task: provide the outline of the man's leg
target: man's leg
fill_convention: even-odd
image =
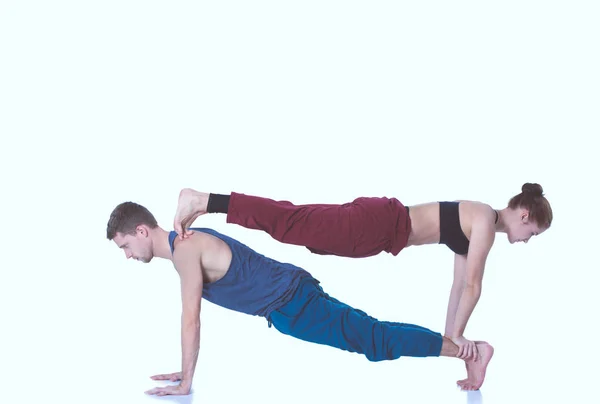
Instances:
[[[283,243],[304,246],[315,254],[334,255],[359,258],[376,255],[384,251],[396,255],[406,246],[411,227],[410,219],[405,206],[395,198],[377,197],[363,197],[344,204],[314,204],[296,205],[288,201],[277,201],[267,198],[242,194],[233,192],[229,195],[201,193],[190,189],[181,190],[175,220],[175,229],[180,234],[199,216],[205,213],[227,213],[227,223],[237,224],[246,228],[264,231],[276,240]]]
[[[458,347],[449,339],[427,328],[412,324],[385,321],[381,321],[368,315],[362,311],[336,300],[325,293],[319,285],[310,281],[304,281],[298,288],[291,301],[270,315],[270,321],[280,332],[305,341],[331,346],[347,351],[364,355],[370,361],[394,360],[403,356],[416,357],[443,356],[457,359]],[[479,346],[481,357],[478,361],[469,361],[473,379],[461,386],[464,389],[478,389],[484,381],[486,368],[493,353],[492,347],[486,344]]]

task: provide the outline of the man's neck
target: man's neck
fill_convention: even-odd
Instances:
[[[169,243],[169,234],[170,233],[159,227],[152,230],[153,234],[152,236],[153,244],[153,256],[157,257],[171,260],[172,256],[171,251]]]

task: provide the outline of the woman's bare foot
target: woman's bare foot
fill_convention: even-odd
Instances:
[[[487,367],[494,353],[494,348],[486,342],[478,341],[476,343],[479,354],[479,358],[476,360],[472,360],[465,361],[469,378],[456,382],[463,390],[478,390],[482,385],[485,378]]]
[[[457,381],[457,383],[461,388],[464,383],[468,381],[474,377],[472,368],[470,365],[471,361],[465,361],[465,364],[467,372],[467,377],[468,378]],[[482,341],[475,341],[476,346],[479,347],[479,345],[485,343]],[[480,354],[478,356],[480,359]]]
[[[199,192],[190,188],[185,188],[180,191],[174,222],[174,228],[180,239],[186,238],[194,232],[187,230],[199,216],[206,213],[209,195],[208,193]]]

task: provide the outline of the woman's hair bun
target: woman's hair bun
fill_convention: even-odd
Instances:
[[[530,194],[534,196],[542,196],[543,194],[543,189],[541,185],[536,183],[524,183],[522,187],[522,192],[525,194]]]

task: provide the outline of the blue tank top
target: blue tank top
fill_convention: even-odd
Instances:
[[[282,306],[290,300],[299,283],[303,278],[312,277],[310,273],[301,268],[288,263],[282,263],[258,253],[242,243],[230,237],[208,228],[192,228],[191,230],[202,232],[215,236],[225,242],[231,250],[232,255],[230,267],[225,275],[217,281],[203,284],[203,298],[215,304],[235,311],[257,316],[262,316],[268,319],[271,312]],[[174,250],[174,241],[177,236],[176,231],[171,231],[169,235],[171,254]]]

